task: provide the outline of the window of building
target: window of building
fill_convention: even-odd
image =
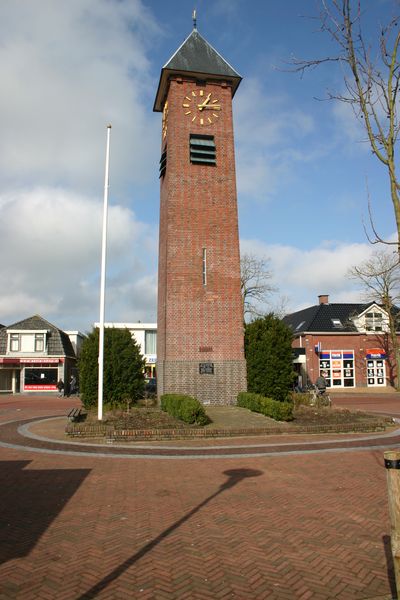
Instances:
[[[12,352],[16,352],[20,351],[20,335],[18,334],[10,334],[10,351]]]
[[[156,354],[157,332],[155,331],[146,330],[145,333],[145,354]]]
[[[331,351],[324,351],[320,353],[319,369],[319,373],[326,379],[328,387],[355,387],[354,358],[354,350],[333,350]]]
[[[302,321],[296,326],[295,331],[299,331],[302,328],[305,323],[305,321]]]
[[[216,148],[214,138],[215,137],[210,135],[190,134],[190,162],[193,164],[216,165]]]
[[[339,329],[344,327],[343,326],[341,320],[337,318],[332,318],[331,320],[334,327]]]
[[[159,178],[163,177],[165,175],[167,164],[167,147],[165,147],[164,151],[163,151],[160,159],[159,174]]]
[[[367,331],[382,331],[383,329],[383,317],[382,313],[378,312],[368,312],[367,314],[366,312],[365,322],[365,326]]]
[[[202,282],[204,286],[207,285],[207,249],[205,248],[203,248],[202,253]]]
[[[45,348],[44,347],[44,334],[42,333],[38,333],[40,334],[35,334],[35,339],[34,346],[35,352],[43,352]]]
[[[24,389],[56,389],[56,386],[58,374],[58,368],[24,368]]]

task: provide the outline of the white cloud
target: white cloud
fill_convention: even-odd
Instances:
[[[39,3],[20,0],[5,0],[2,6],[2,43],[0,58],[3,92],[0,97],[0,113],[2,117],[2,134],[0,140],[0,174],[9,184],[24,179],[47,185],[56,185],[61,181],[70,185],[101,188],[105,149],[106,127],[109,121],[113,124],[111,169],[115,180],[121,187],[133,181],[145,181],[152,170],[158,123],[147,114],[146,106],[153,91],[149,76],[149,62],[146,53],[158,30],[148,11],[139,0],[121,0],[117,2],[102,0],[73,0],[61,3],[44,0]]]
[[[309,142],[316,129],[316,124],[312,115],[298,108],[293,108],[293,101],[284,95],[271,92],[259,81],[251,78],[244,81],[235,99],[235,128],[237,147],[237,177],[239,194],[265,201],[275,194],[282,182],[293,178],[293,165],[314,160],[326,153],[329,142],[324,142],[319,138]],[[297,148],[300,140],[302,149]]]
[[[269,257],[271,261],[271,269],[273,276],[273,282],[279,289],[280,294],[289,298],[290,304],[288,312],[294,311],[317,303],[318,294],[329,294],[332,302],[351,302],[360,300],[361,294],[355,282],[349,279],[347,275],[349,268],[362,262],[372,254],[374,247],[368,244],[357,243],[349,244],[341,242],[327,242],[309,250],[302,250],[293,246],[285,245],[270,245],[258,240],[241,240],[241,251],[254,254],[261,257]]]
[[[30,191],[13,192],[0,198],[0,238],[2,247],[7,248],[7,259],[0,263],[0,280],[6,282],[0,297],[0,322],[16,320],[37,312],[59,325],[67,328],[86,327],[94,321],[98,306],[102,216],[102,203],[91,197],[58,189],[41,188]],[[132,299],[120,283],[121,278],[128,281],[136,277],[143,277],[147,268],[155,264],[156,244],[154,234],[148,226],[137,221],[133,212],[124,206],[110,205],[108,215],[108,247],[107,256],[108,286],[107,293],[109,297],[108,311],[114,320],[118,320],[117,308],[124,305],[132,307]],[[150,311],[156,299],[147,292],[144,303],[140,298],[140,306],[147,305]],[[139,294],[135,294],[133,301],[139,300]]]

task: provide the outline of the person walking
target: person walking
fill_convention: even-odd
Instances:
[[[69,395],[72,395],[76,393],[76,379],[74,375],[71,375],[69,385]]]
[[[58,391],[59,392],[58,397],[62,397],[64,394],[64,383],[61,377],[57,383],[57,387]]]

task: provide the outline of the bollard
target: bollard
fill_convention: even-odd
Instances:
[[[394,570],[396,583],[397,597],[400,598],[400,451],[386,451],[384,454],[385,466],[387,470],[387,480],[388,492],[389,512],[391,524],[391,546]]]

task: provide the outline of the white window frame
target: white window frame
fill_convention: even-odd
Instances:
[[[34,344],[34,351],[43,353],[45,350],[45,334],[43,333],[35,333]],[[37,346],[39,346],[39,342],[41,342],[40,347]]]
[[[10,333],[9,336],[9,348],[10,352],[19,352],[21,343],[20,334],[16,333]],[[13,347],[16,345],[18,347]]]

